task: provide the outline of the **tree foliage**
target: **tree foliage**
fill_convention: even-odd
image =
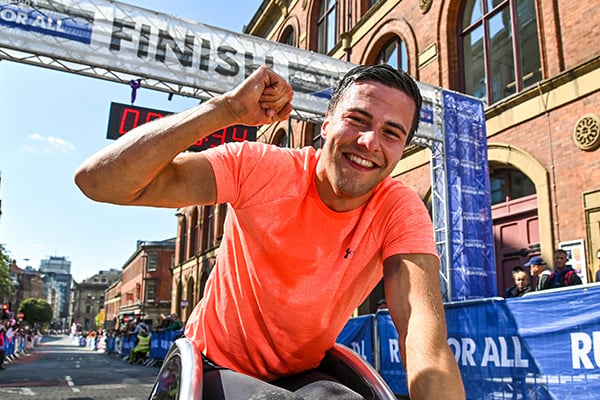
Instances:
[[[0,244],[0,301],[3,301],[5,299],[9,299],[14,293],[14,288],[10,280],[10,259],[5,248],[3,244]]]
[[[53,314],[52,309],[49,303],[43,299],[33,298],[29,298],[22,301],[19,307],[19,312],[23,312],[25,321],[32,325],[36,323],[40,323],[41,324],[51,322]]]

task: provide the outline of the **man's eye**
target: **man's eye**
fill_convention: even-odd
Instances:
[[[392,139],[399,140],[401,137],[401,135],[394,131],[385,131],[386,136],[390,137]]]
[[[359,123],[364,124],[367,122],[362,118],[358,116],[349,116],[350,119]]]

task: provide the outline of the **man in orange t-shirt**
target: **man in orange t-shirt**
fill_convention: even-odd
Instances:
[[[411,77],[386,65],[360,66],[347,73],[334,92],[320,133],[326,141],[322,149],[283,149],[259,143],[229,144],[202,153],[179,154],[196,141],[221,128],[235,124],[258,125],[285,120],[291,112],[292,87],[266,66],[258,69],[237,88],[186,111],[140,126],[86,161],[76,173],[76,182],[91,199],[119,204],[179,207],[200,204],[229,203],[224,233],[215,268],[208,280],[203,298],[188,320],[184,334],[203,351],[205,370],[203,386],[204,398],[247,399],[252,397],[286,399],[317,398],[361,398],[351,390],[311,372],[317,366],[353,312],[383,276],[387,306],[397,328],[411,399],[461,399],[465,396],[458,367],[446,340],[446,327],[438,279],[439,265],[427,212],[417,194],[390,177],[418,125],[422,96]],[[305,385],[289,387],[290,377],[301,376]]]

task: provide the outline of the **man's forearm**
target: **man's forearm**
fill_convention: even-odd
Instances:
[[[406,363],[413,366],[407,372],[407,377],[410,394],[411,399],[416,400],[441,399],[454,400],[465,400],[465,393],[463,383],[458,366],[449,347],[445,346],[428,357],[421,354],[411,354],[409,350],[407,356],[414,358]]]
[[[217,130],[233,124],[233,119],[220,98],[215,98],[186,111],[149,122],[131,131],[85,161],[76,173],[76,182],[83,192],[89,197],[95,200],[121,204],[133,204],[150,183],[162,173],[168,173],[167,169],[175,157],[198,140]]]

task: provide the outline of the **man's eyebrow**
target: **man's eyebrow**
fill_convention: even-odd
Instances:
[[[386,121],[386,124],[394,128],[399,130],[405,134],[403,135],[408,135],[406,128],[402,125],[398,123],[391,121]],[[357,112],[362,114],[370,118],[373,118],[373,115],[367,111],[361,108],[357,107],[351,107],[353,108],[349,108],[345,111]]]

